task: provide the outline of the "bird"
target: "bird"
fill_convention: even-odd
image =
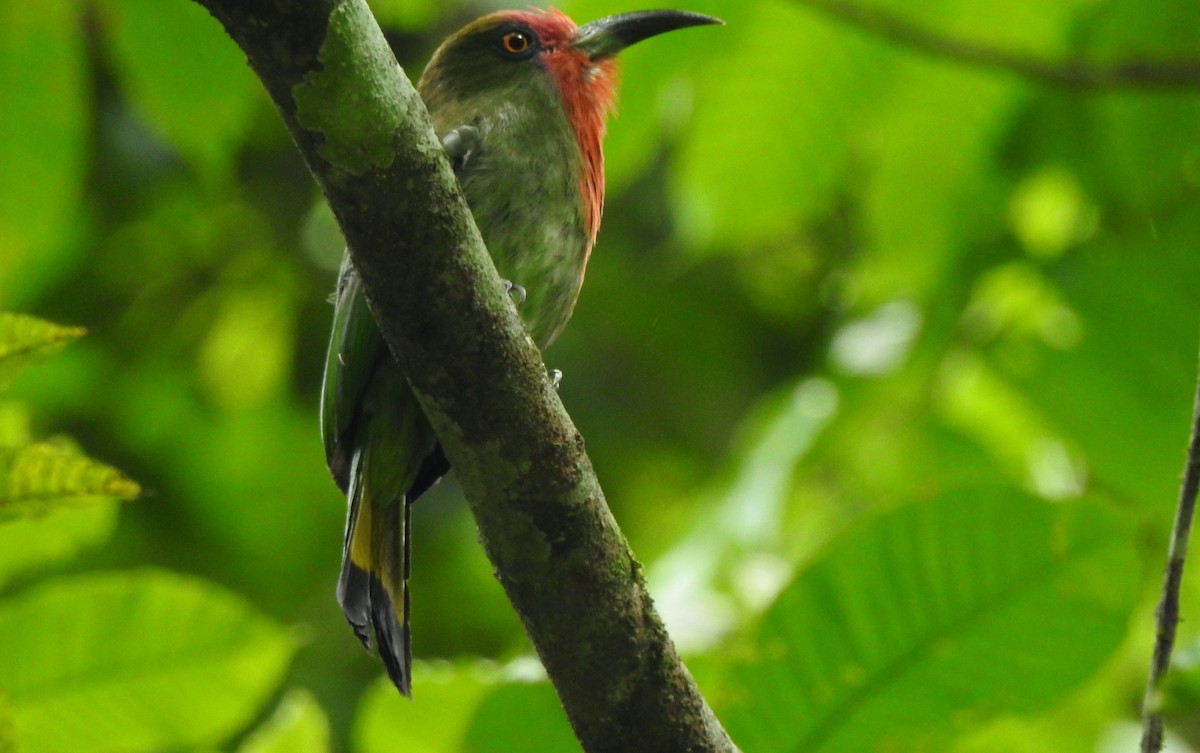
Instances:
[[[559,336],[574,309],[600,225],[604,199],[603,138],[615,96],[618,52],[633,44],[672,30],[723,22],[716,18],[679,10],[646,10],[613,15],[579,26],[557,9],[496,11],[466,25],[437,47],[416,86],[484,241],[531,338],[543,351]],[[402,695],[412,698],[412,663],[409,596],[411,506],[451,468],[404,375],[389,352],[367,306],[362,284],[347,252],[339,272],[321,396],[321,432],[330,473],[348,501],[337,598],[350,626],[367,651],[374,645],[393,684]]]

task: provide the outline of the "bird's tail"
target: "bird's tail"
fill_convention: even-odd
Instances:
[[[372,632],[380,656],[392,681],[403,695],[411,698],[411,648],[408,582],[410,565],[409,542],[409,501],[404,497],[397,499],[378,499],[372,495],[368,451],[356,452],[349,475],[348,508],[341,572],[337,589],[338,600],[354,632],[366,648],[370,650]]]

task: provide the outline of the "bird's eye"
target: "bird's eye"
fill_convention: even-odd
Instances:
[[[531,35],[526,32],[520,31],[510,31],[501,38],[500,42],[502,50],[506,53],[512,55],[521,55],[529,51],[532,45]]]

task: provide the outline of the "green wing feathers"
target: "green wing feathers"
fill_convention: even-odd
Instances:
[[[339,272],[331,337],[326,359],[321,402],[321,429],[327,462],[336,482],[343,493],[348,493],[350,465],[354,452],[354,431],[360,422],[361,401],[386,349],[381,336],[369,310],[360,280],[347,254],[344,258]]]

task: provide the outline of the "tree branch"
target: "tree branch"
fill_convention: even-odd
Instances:
[[[1164,732],[1163,725],[1161,685],[1169,669],[1179,618],[1179,596],[1191,527],[1200,486],[1200,382],[1198,382],[1189,445],[1168,555],[1161,598],[1157,611],[1156,640],[1143,705],[1143,731],[1140,749],[1142,753],[1158,753],[1162,750]]]
[[[363,0],[197,0],[223,24],[261,79],[339,221],[382,332],[418,396],[460,478],[486,550],[559,695],[579,739],[586,751],[736,751],[682,664],[647,593],[641,571],[609,511],[580,437],[550,384],[538,350],[526,334],[490,260],[416,92],[399,67]]]
[[[1129,60],[1110,64],[1074,59],[1050,61],[1017,52],[959,39],[917,25],[895,14],[844,0],[797,0],[802,4],[857,29],[863,30],[896,44],[934,56],[946,58],[978,67],[1002,70],[1033,81],[1059,88],[1091,91],[1121,89],[1179,89],[1200,87],[1200,59],[1151,60]]]

